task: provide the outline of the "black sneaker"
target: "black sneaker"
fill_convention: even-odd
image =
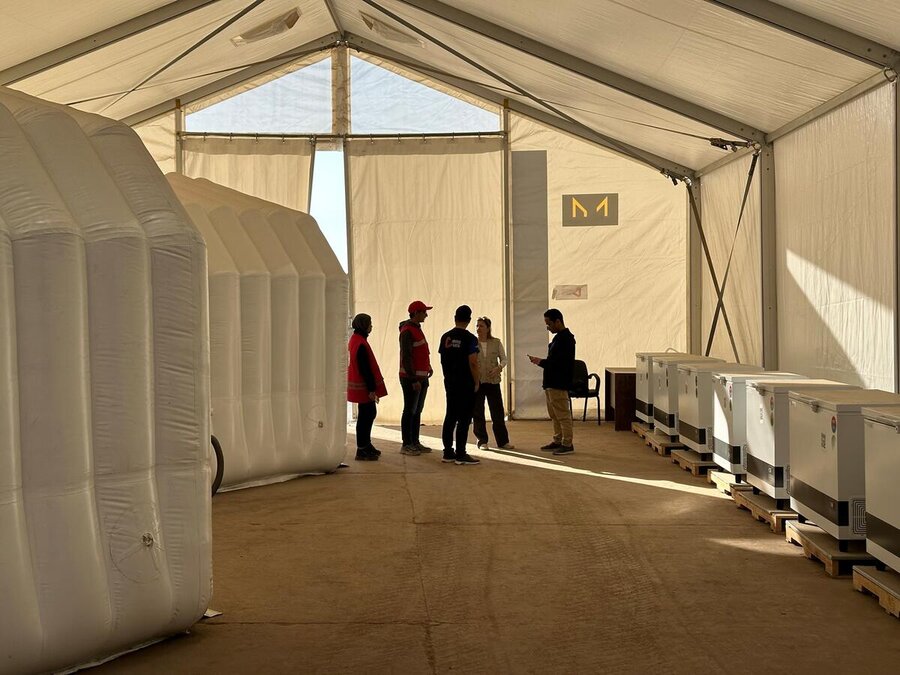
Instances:
[[[456,460],[455,455],[453,450],[443,450],[443,456],[441,461],[444,463],[454,463]]]
[[[456,457],[455,462],[458,465],[476,465],[480,464],[480,460],[477,459],[470,456],[467,453],[460,456]]]
[[[421,454],[432,453],[432,448],[423,445],[417,441],[412,445],[417,448]]]
[[[368,445],[368,450],[373,453],[376,457],[380,457],[382,453],[378,449],[371,445]]]
[[[368,448],[358,448],[356,452],[355,459],[357,461],[376,461],[379,459],[378,455],[373,452]]]
[[[553,441],[546,445],[540,447],[540,450],[545,451],[552,451],[561,448],[561,444],[555,441]]]
[[[564,446],[566,445],[560,445],[557,449],[553,450],[553,455],[561,455],[574,453],[574,445]]]

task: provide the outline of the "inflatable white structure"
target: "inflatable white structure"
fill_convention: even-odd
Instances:
[[[48,672],[96,661],[190,627],[205,612],[211,591],[207,278],[204,244],[137,136],[122,124],[0,89],[0,382],[0,673]]]
[[[213,432],[222,445],[224,460],[223,490],[282,481],[303,474],[334,471],[346,452],[346,385],[348,317],[348,278],[312,217],[206,181],[169,173],[168,179],[207,243],[209,259],[212,417]]]

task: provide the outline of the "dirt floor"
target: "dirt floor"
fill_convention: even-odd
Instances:
[[[440,441],[427,441],[436,451],[419,457],[401,457],[395,430],[378,429],[381,462],[356,462],[334,474],[218,495],[213,502],[215,608],[224,614],[196,625],[189,635],[165,641],[97,668],[94,673],[582,673],[900,673],[900,621],[884,613],[875,599],[855,592],[849,579],[830,579],[822,568],[708,484],[654,453],[636,435],[591,423],[575,423],[576,454],[559,458],[536,449],[548,440],[549,422],[512,422],[510,429],[515,452],[480,452],[481,466],[441,464]],[[425,428],[423,435],[439,436],[438,428]]]

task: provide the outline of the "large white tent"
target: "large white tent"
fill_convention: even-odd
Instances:
[[[47,1],[1,8],[6,38],[0,53],[0,82],[31,94],[117,118],[137,127],[163,168],[202,176],[303,211],[315,142],[343,143],[348,162],[350,270],[355,310],[381,313],[381,352],[388,373],[396,360],[393,327],[409,300],[421,296],[437,307],[429,336],[436,339],[461,301],[493,316],[516,356],[542,347],[539,310],[554,302],[573,318],[581,356],[594,368],[627,363],[636,349],[675,347],[892,390],[898,385],[896,73],[900,10],[888,0],[647,0],[548,3],[531,0],[482,4],[473,0],[197,0],[122,3],[90,0],[63,6]],[[348,79],[348,52],[499,112],[500,134],[479,139],[435,138],[425,151],[406,138],[394,144],[353,136]],[[185,115],[322,59],[331,57],[331,133],[201,139],[183,132]],[[570,228],[561,225],[562,195],[615,192],[622,203],[618,227]],[[512,359],[512,411],[522,417],[541,414],[535,371]],[[411,176],[468,175],[468,184],[436,187],[426,181],[377,181],[388,170]],[[419,262],[396,252],[418,236],[434,244]],[[455,238],[435,239],[437,209],[455,219]],[[459,274],[459,255],[477,243],[480,254]],[[578,287],[588,292],[587,302],[553,300]],[[417,202],[435,206],[426,213],[406,208]],[[453,284],[440,285],[450,269],[457,270]],[[426,419],[440,417],[438,396]],[[547,197],[532,204],[536,189]],[[290,185],[271,177],[290,175]]]

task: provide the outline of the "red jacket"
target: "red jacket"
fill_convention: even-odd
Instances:
[[[400,334],[401,348],[399,374],[399,378],[420,379],[428,378],[431,374],[430,353],[426,338],[419,324],[411,321],[405,321],[400,324]],[[410,334],[412,341],[412,361],[413,373],[407,373],[404,364],[402,344],[405,332]]]
[[[375,394],[380,398],[387,395],[385,383],[371,347],[363,336],[357,333],[353,333],[350,338],[348,346],[349,352],[347,400],[354,403],[370,403],[369,390],[361,373],[357,356],[361,345],[367,354],[369,364],[375,379]]]

